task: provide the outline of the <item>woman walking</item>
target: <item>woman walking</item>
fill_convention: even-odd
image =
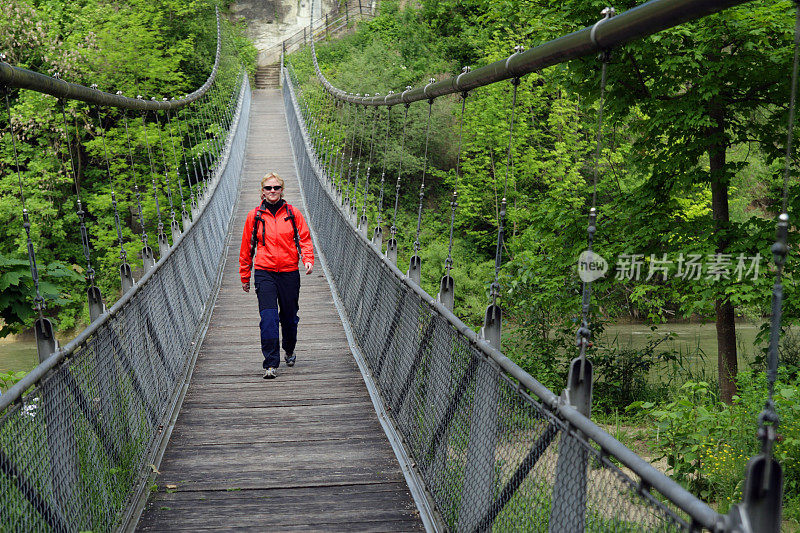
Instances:
[[[302,262],[306,275],[311,274],[314,262],[313,248],[308,227],[301,213],[283,200],[284,180],[274,173],[269,173],[261,179],[261,204],[249,213],[246,220],[242,237],[239,262],[242,287],[245,292],[250,291],[251,267],[255,269],[253,279],[259,306],[261,347],[263,357],[264,379],[276,378],[280,362],[280,346],[284,349],[286,366],[293,366],[296,359],[294,352],[297,339],[298,309],[300,278],[298,264]],[[279,329],[282,339],[279,343]]]

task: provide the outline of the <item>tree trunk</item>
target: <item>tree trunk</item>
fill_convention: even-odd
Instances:
[[[729,245],[726,231],[729,225],[728,189],[729,179],[726,169],[726,152],[727,146],[724,122],[724,107],[712,103],[709,112],[714,124],[708,128],[708,137],[711,141],[708,148],[712,197],[712,209],[717,253],[725,253]],[[718,369],[721,400],[730,404],[736,391],[737,361],[737,352],[735,332],[735,309],[728,299],[716,299],[715,303],[718,350]]]

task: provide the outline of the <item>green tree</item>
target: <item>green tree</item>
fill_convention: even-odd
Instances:
[[[710,190],[710,224],[706,225],[712,234],[713,248],[709,253],[730,254],[744,249],[752,255],[764,251],[770,241],[753,239],[765,237],[763,224],[756,220],[741,224],[731,220],[729,207],[730,183],[743,164],[728,157],[730,150],[737,145],[755,143],[763,148],[769,160],[780,158],[784,143],[785,118],[792,47],[792,3],[759,1],[745,4],[699,20],[666,30],[613,51],[614,61],[609,72],[608,106],[618,117],[637,112],[641,119],[632,123],[636,135],[633,162],[647,179],[641,190],[665,207],[697,186]],[[736,391],[737,358],[735,334],[735,306],[738,296],[747,287],[721,281],[698,294],[703,301],[687,302],[686,309],[697,309],[711,304],[716,318],[720,388],[723,400],[729,403]],[[551,17],[562,19],[564,9],[577,18],[577,26],[586,26],[597,20],[604,4],[597,2],[560,2]],[[575,69],[578,88],[596,86],[597,70],[587,62]],[[636,2],[625,2],[617,10],[635,7]],[[695,238],[703,240],[704,234],[694,229]],[[768,207],[774,215],[775,205]],[[702,218],[692,222],[703,224]]]

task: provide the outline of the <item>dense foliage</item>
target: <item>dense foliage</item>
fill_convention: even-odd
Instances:
[[[0,149],[0,316],[4,323],[1,336],[32,324],[33,285],[27,257],[27,241],[22,218],[21,190],[30,215],[31,235],[48,312],[62,332],[87,321],[85,276],[91,264],[107,303],[113,303],[120,291],[118,269],[121,251],[116,229],[111,192],[115,188],[126,260],[137,270],[141,268],[142,233],[147,233],[149,245],[157,251],[157,217],[153,187],[157,187],[162,217],[168,229],[172,210],[178,219],[196,185],[181,167],[180,177],[175,169],[175,149],[185,145],[196,159],[211,148],[201,140],[215,127],[211,110],[225,101],[239,71],[239,61],[252,66],[255,52],[240,29],[230,26],[223,14],[223,59],[217,85],[200,103],[206,114],[200,118],[180,112],[142,115],[66,101],[63,110],[55,98],[32,91],[12,89],[0,109],[0,121],[3,125]],[[109,1],[105,0],[16,0],[0,4],[0,47],[11,64],[87,86],[95,84],[102,90],[149,98],[181,97],[204,84],[213,66],[216,47],[215,5],[225,6],[212,0]],[[87,262],[82,248],[76,191],[79,191],[89,236],[90,258]],[[143,228],[138,217],[137,186],[145,219]],[[163,170],[169,169],[169,188]],[[133,152],[133,168],[128,164]]]
[[[505,82],[475,90],[467,97],[462,120],[460,98],[442,96],[430,107],[424,102],[390,110],[388,137],[382,137],[388,111],[366,113],[380,124],[375,156],[385,180],[374,170],[366,208],[374,221],[379,198],[384,198],[380,214],[385,227],[396,224],[404,270],[416,239],[420,186],[424,175],[420,240],[424,289],[435,295],[446,265],[452,193],[458,191],[453,250],[457,315],[476,328],[480,324],[493,274],[501,199],[508,200],[501,273],[501,304],[505,312],[503,352],[555,391],[563,387],[568,360],[575,356],[574,339],[581,312],[577,258],[587,245],[587,216],[597,175],[598,228],[593,249],[609,263],[609,272],[593,284],[592,326],[596,338],[591,353],[597,371],[594,404],[599,413],[613,413],[631,404],[670,412],[686,393],[685,382],[699,383],[683,354],[663,349],[657,334],[645,350],[631,350],[602,335],[604,325],[624,318],[663,324],[686,319],[716,322],[720,351],[707,392],[715,408],[710,416],[730,418],[746,396],[748,412],[736,411],[738,428],[750,437],[736,452],[749,458],[755,451],[756,416],[766,393],[763,382],[744,374],[737,389],[736,317],[768,323],[772,281],[770,246],[774,240],[775,217],[780,209],[794,21],[791,2],[756,1],[663,32],[613,51],[608,70],[600,159],[595,159],[601,63],[591,57],[525,76],[518,87],[509,160],[512,84]],[[316,47],[321,67],[335,86],[356,93],[385,93],[457,75],[465,64],[476,68],[506,57],[518,43],[530,47],[596,22],[604,5],[597,2],[488,1],[423,0],[417,8],[382,1],[380,16],[351,36]],[[352,170],[344,163],[344,183],[353,178],[359,159],[365,166],[374,134],[363,113],[345,105],[336,109],[336,122],[317,124],[336,141],[332,148],[354,158]],[[308,51],[295,54],[290,61],[312,105],[331,109],[315,79]],[[796,254],[790,254],[785,273],[784,325],[795,323],[800,313],[795,292]],[[787,424],[796,424],[791,405],[798,386],[795,378],[781,385],[790,406]],[[798,210],[797,180],[790,180],[788,213]],[[761,348],[750,347],[749,358],[756,371],[764,369]],[[727,497],[728,489],[703,487],[709,497]],[[797,471],[791,468],[790,497],[797,498]],[[399,211],[394,214],[394,183],[399,178]],[[731,475],[741,481],[743,461]],[[790,247],[797,247],[798,234],[790,232]],[[616,7],[619,12],[636,4],[629,2]]]

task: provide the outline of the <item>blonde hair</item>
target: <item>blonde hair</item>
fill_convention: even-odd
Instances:
[[[281,187],[281,193],[280,197],[282,198],[285,190],[285,186],[284,181],[277,173],[271,172],[262,177],[260,184],[262,188],[266,182],[271,179],[274,179],[278,181]]]

